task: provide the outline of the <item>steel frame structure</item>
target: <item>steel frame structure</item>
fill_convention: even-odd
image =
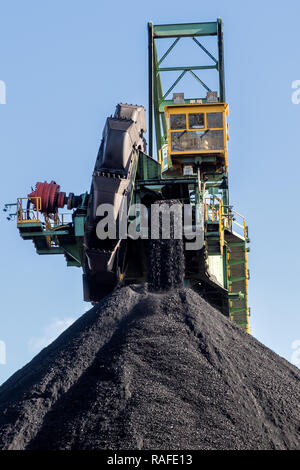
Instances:
[[[153,118],[154,118],[157,152],[166,141],[167,126],[164,111],[164,106],[171,104],[172,100],[167,100],[167,98],[176,85],[177,85],[186,73],[190,73],[197,82],[207,91],[212,91],[206,83],[199,77],[198,73],[204,70],[215,69],[219,76],[218,101],[225,104],[224,56],[223,41],[223,31],[222,20],[219,19],[215,22],[195,23],[185,24],[153,25],[150,21],[148,24],[148,62],[149,76],[148,74],[149,102],[149,155],[153,157]],[[166,58],[183,37],[188,37],[215,63],[212,65],[200,64],[192,66],[161,67],[161,65]],[[208,36],[214,36],[217,38],[218,52],[218,58],[215,58],[201,42],[199,38]],[[180,72],[177,78],[165,93],[162,88],[161,73],[172,72],[176,71]],[[159,39],[174,38],[172,44],[159,59],[156,44]],[[184,103],[189,104],[191,99],[186,99]],[[201,101],[206,102],[205,97]]]

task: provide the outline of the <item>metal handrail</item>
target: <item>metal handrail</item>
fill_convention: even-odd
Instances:
[[[223,252],[225,242],[225,238],[224,231],[226,226],[225,222],[223,201],[219,197],[215,196],[211,196],[210,198],[206,198],[213,202],[209,203],[211,204],[207,204],[207,200],[205,200],[204,205],[204,217],[206,222],[210,220],[213,222],[219,222],[220,249],[221,256]],[[218,200],[218,204],[213,203],[216,200]]]
[[[17,199],[17,208],[16,212],[17,220],[17,224],[40,223],[45,223],[49,230],[55,230],[62,226],[67,224],[71,222],[71,220],[67,221],[66,218],[73,215],[69,213],[54,214],[54,218],[52,219],[46,215],[41,212],[41,197],[23,197]],[[30,208],[24,207],[26,203],[23,202],[29,200],[34,203],[35,208]]]
[[[25,197],[21,198],[17,198],[17,224],[34,223],[40,223],[39,214],[40,216],[41,206],[41,197]],[[23,206],[23,202],[24,200],[28,201],[29,200],[35,203],[36,208],[34,209],[36,210],[24,208]],[[32,216],[32,218],[28,218],[28,211]]]
[[[232,218],[231,227],[232,232],[233,230],[233,225],[238,227],[243,230],[242,231],[243,233],[239,235],[243,235],[246,241],[247,235],[247,230],[245,217],[237,212],[231,209]],[[233,216],[235,215],[239,217],[240,217],[241,221],[241,223],[240,223],[235,220],[233,220]]]

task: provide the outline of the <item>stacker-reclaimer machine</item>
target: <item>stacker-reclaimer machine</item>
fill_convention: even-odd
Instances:
[[[38,182],[31,194],[17,200],[15,215],[19,232],[23,240],[32,240],[39,255],[64,254],[68,266],[82,267],[84,299],[90,302],[98,302],[120,285],[140,283],[160,278],[162,289],[177,283],[176,273],[182,272],[185,284],[196,289],[225,315],[249,333],[248,278],[247,258],[249,238],[245,218],[235,211],[229,202],[228,177],[228,105],[225,99],[225,89],[222,21],[171,25],[148,25],[149,87],[148,120],[149,150],[144,135],[147,131],[145,110],[143,106],[118,103],[114,116],[107,118],[94,168],[90,190],[80,195],[63,193],[56,182]],[[190,47],[199,47],[207,61],[193,66],[166,66],[165,61],[181,42],[188,39]],[[189,98],[181,91],[175,92],[184,76],[195,78],[203,97]],[[218,78],[218,90],[212,89],[200,74],[213,71]],[[173,232],[165,238],[160,226],[168,215],[173,222]],[[163,90],[163,74],[178,74],[167,90]],[[216,41],[216,54],[212,53],[205,44],[207,37]],[[149,221],[153,223],[154,214],[158,215],[155,237],[149,231]],[[115,230],[107,230],[107,237],[102,235],[109,223],[115,224]],[[181,238],[174,236],[174,226],[180,229]],[[160,49],[167,41],[171,41],[160,56]],[[198,234],[197,243],[190,243],[193,235]],[[7,204],[6,209],[11,211],[13,204]],[[177,215],[172,210],[176,205]],[[184,222],[187,213],[189,222]],[[171,209],[164,213],[163,208]],[[148,221],[144,227],[143,219]]]

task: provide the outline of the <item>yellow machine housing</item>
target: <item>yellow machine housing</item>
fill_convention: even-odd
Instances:
[[[163,171],[173,170],[182,170],[183,165],[191,165],[196,164],[201,166],[204,172],[215,173],[222,172],[224,166],[227,171],[227,152],[228,130],[227,120],[228,112],[228,105],[224,103],[211,103],[197,104],[175,104],[164,106],[167,124],[167,138],[168,144],[162,147],[161,156],[161,163]]]

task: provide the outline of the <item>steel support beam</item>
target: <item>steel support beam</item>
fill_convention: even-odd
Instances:
[[[149,143],[149,155],[153,158],[153,26],[150,21],[148,24],[148,121]]]
[[[164,106],[166,102],[166,98],[188,71],[208,93],[212,89],[193,71],[212,70],[217,70],[219,77],[219,94],[218,98],[220,102],[225,102],[224,60],[223,45],[222,19],[219,19],[215,22],[160,25],[153,25],[150,21],[148,24],[148,62],[149,102],[148,106],[149,118],[149,154],[153,157],[153,129],[155,125],[156,146],[158,152],[167,139],[167,128],[164,110]],[[181,37],[190,37],[206,54],[214,63],[210,65],[203,64],[198,64],[191,66],[187,66],[161,67],[162,63],[166,58],[176,47]],[[215,36],[218,44],[218,61],[196,37]],[[174,71],[180,71],[181,73],[174,82],[170,84],[167,92],[163,91],[161,79],[161,73],[173,72]],[[157,39],[173,38],[175,39],[159,59],[156,46]],[[200,93],[198,99],[202,99],[205,103],[205,97],[201,98]]]
[[[179,36],[182,37],[205,36],[213,36],[217,35],[217,26],[216,22],[206,22],[204,23],[199,23],[179,24],[157,25],[153,26],[153,33],[155,38],[170,38]]]

